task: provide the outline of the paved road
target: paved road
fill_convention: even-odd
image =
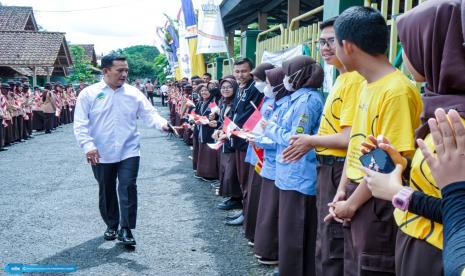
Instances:
[[[73,137],[71,124],[58,129],[53,135],[37,134],[33,140],[10,147],[10,151],[0,152],[0,266],[10,263],[41,264],[76,264],[79,270],[71,275],[264,275],[273,270],[258,265],[239,228],[233,228],[222,225],[226,213],[214,207],[221,199],[214,195],[210,185],[192,177],[191,162],[188,158],[190,151],[182,142],[175,139],[168,139],[165,135],[141,125],[141,136],[142,154],[138,182],[139,206],[138,226],[134,233],[138,244],[133,252],[116,243],[103,241],[102,235],[105,228],[98,211],[98,186]],[[166,115],[166,107],[161,112]]]

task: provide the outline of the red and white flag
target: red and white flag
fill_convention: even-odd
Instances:
[[[252,114],[247,120],[244,124],[243,127],[244,130],[250,132],[256,136],[260,136],[264,135],[264,130],[260,123],[263,119],[262,115],[258,109],[255,109],[255,110]]]
[[[210,107],[211,113],[218,114],[219,114],[220,110],[220,109],[217,105],[215,101],[213,101],[208,105],[209,109]]]
[[[207,144],[211,149],[218,150],[221,148],[225,141],[224,140],[220,140],[214,143],[209,143]]]
[[[229,137],[231,136],[232,132],[240,128],[227,116],[224,116],[223,127],[223,132]]]

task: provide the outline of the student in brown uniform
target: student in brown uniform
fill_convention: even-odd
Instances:
[[[213,132],[215,131],[216,125],[214,124],[203,124],[202,122],[196,121],[196,124],[198,128],[198,138],[199,144],[198,153],[197,170],[196,175],[201,178],[205,180],[213,180],[218,179],[218,155],[216,150],[210,148],[207,144],[210,143],[214,143],[214,139],[212,137]],[[198,104],[199,116],[208,118],[211,112],[209,105],[214,99],[209,90],[208,89],[206,84],[200,84],[198,87],[198,93],[200,94],[201,100]]]
[[[351,7],[338,16],[334,26],[336,37],[336,52],[339,59],[348,71],[358,71],[367,81],[360,94],[356,112],[352,123],[351,138],[349,144],[346,162],[346,173],[342,176],[334,202],[330,204],[328,219],[333,218],[341,222],[350,220],[350,226],[344,239],[347,250],[351,250],[352,256],[346,255],[345,269],[357,275],[395,275],[394,253],[397,228],[393,216],[393,208],[391,202],[373,198],[364,178],[359,158],[362,154],[360,150],[361,145],[369,135],[392,137],[392,143],[404,156],[411,156],[415,148],[414,141],[414,131],[420,124],[419,118],[422,107],[419,91],[415,86],[405,75],[390,64],[386,54],[388,42],[388,30],[386,22],[382,15],[376,9],[365,7]]]
[[[6,98],[3,93],[3,84],[1,84],[1,90],[2,90],[0,94],[0,151],[4,151],[8,149],[5,146],[7,141],[6,137],[8,124],[7,123],[7,119]],[[8,86],[7,83],[6,86]]]
[[[55,104],[56,104],[55,97],[54,93],[51,90],[51,84],[47,82],[44,86],[44,91],[42,95],[42,110],[44,114],[44,125],[45,133],[49,135],[54,127],[54,120],[56,108]]]
[[[316,269],[316,275],[343,275],[344,246],[342,225],[334,220],[325,224],[324,219],[328,214],[327,204],[332,201],[335,196],[342,174],[350,136],[352,121],[356,108],[359,93],[364,82],[363,77],[356,72],[347,72],[336,56],[335,34],[333,26],[336,19],[335,17],[322,22],[320,26],[321,33],[319,41],[319,51],[323,59],[327,64],[335,66],[340,73],[326,101],[318,133],[317,135],[302,134],[291,137],[291,146],[286,149],[283,155],[284,159],[290,162],[295,161],[315,147],[319,163],[318,167],[317,194],[318,227],[317,234]]]
[[[226,76],[221,82],[220,87],[222,98],[220,105],[220,112],[214,121],[217,122],[217,130],[213,135],[213,139],[225,141],[220,150],[221,151],[220,158],[220,168],[219,172],[220,184],[219,195],[226,198],[224,202],[229,202],[223,205],[228,206],[228,210],[242,208],[242,193],[237,176],[235,158],[235,151],[231,144],[231,141],[227,135],[223,131],[225,117],[232,118],[233,114],[233,104],[238,88],[238,84],[232,76]]]
[[[253,246],[255,233],[255,228],[257,220],[257,215],[261,188],[262,178],[259,172],[257,172],[256,166],[258,161],[258,157],[254,149],[254,144],[250,143],[247,149],[247,153],[244,161],[249,165],[247,189],[245,192],[243,213],[244,217],[244,225],[243,223],[245,237],[249,240],[249,245]],[[266,85],[266,78],[265,71],[275,68],[271,63],[261,63],[251,72],[254,78],[255,83],[255,87],[262,95]],[[263,99],[256,108],[261,109],[263,101]]]

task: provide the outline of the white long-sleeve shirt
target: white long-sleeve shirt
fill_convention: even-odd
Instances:
[[[139,117],[150,127],[155,127],[160,129],[168,123],[164,118],[160,116],[144,95],[136,88],[130,85],[126,84],[115,90],[111,89],[102,79],[102,81],[88,87],[81,91],[77,99],[74,118],[74,133],[79,145],[83,149],[85,153],[97,149],[100,155],[100,163],[115,163],[131,157],[140,156],[139,133],[137,126],[137,118]]]

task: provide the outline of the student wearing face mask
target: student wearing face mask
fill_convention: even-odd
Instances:
[[[259,263],[267,265],[274,265],[278,264],[278,219],[279,189],[275,186],[276,154],[276,143],[264,136],[260,136],[255,140],[255,144],[259,147],[264,149],[264,157],[263,166],[260,173],[262,179],[254,240],[254,251]],[[288,92],[284,87],[283,83],[284,73],[280,67],[265,71],[266,75],[266,86],[264,89],[265,100],[262,106],[263,114],[264,119],[274,122],[279,122],[286,111],[288,107],[288,102],[290,97]]]
[[[253,246],[256,221],[261,182],[262,180],[260,174],[256,171],[258,160],[257,152],[262,150],[254,147],[253,141],[249,143],[244,161],[248,164],[248,175],[246,189],[244,192],[244,202],[243,213],[245,237],[249,240],[249,245]],[[251,73],[253,76],[255,82],[255,86],[260,93],[263,93],[266,83],[266,78],[265,71],[275,67],[269,63],[261,63]],[[236,225],[241,219],[240,217],[235,221],[226,222],[230,225]],[[257,107],[260,108],[263,104],[263,98]]]
[[[265,128],[265,135],[277,144],[275,184],[279,190],[279,213],[278,232],[279,246],[279,275],[315,275],[315,247],[317,218],[316,209],[316,169],[317,161],[314,149],[303,156],[300,160],[290,163],[283,160],[282,155],[283,150],[289,146],[291,136],[298,134],[316,134],[320,123],[320,119],[323,108],[323,100],[317,89],[322,86],[324,75],[322,67],[308,56],[298,56],[284,62],[282,66],[285,74],[283,84],[290,93],[289,106],[280,121],[266,121],[262,124]]]

